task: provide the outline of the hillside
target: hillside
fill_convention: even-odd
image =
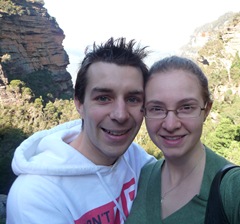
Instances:
[[[190,39],[189,43],[182,47],[181,52],[182,55],[192,58],[199,63],[200,66],[208,77],[211,90],[216,106],[220,103],[228,103],[230,107],[239,100],[240,96],[240,13],[227,13],[211,23],[206,24],[196,29]],[[234,116],[235,121],[239,122],[239,116]],[[232,114],[236,113],[233,110]]]
[[[187,55],[200,60],[201,62],[202,57],[206,57],[206,59],[213,56],[217,57],[221,55],[211,55],[210,52],[202,52],[202,48],[209,47],[209,44],[213,41],[218,41],[222,43],[220,47],[221,52],[225,54],[229,59],[234,57],[236,53],[240,51],[240,13],[232,13],[230,12],[223,15],[216,20],[210,23],[204,24],[203,26],[196,28],[189,41],[186,45],[182,47],[181,51]]]
[[[203,70],[208,77],[211,91],[214,102],[212,110],[208,119],[205,123],[202,139],[203,142],[215,151],[236,163],[240,164],[240,80],[240,13],[227,13],[211,23],[205,24],[195,30],[189,41],[181,50],[181,54],[195,60]]]
[[[0,60],[0,88],[1,92],[0,97],[0,102],[12,101],[16,97],[5,91],[8,84],[13,80],[20,80],[25,82],[26,86],[30,88],[35,96],[48,95],[43,93],[48,91],[52,98],[72,97],[73,86],[72,84],[71,75],[67,72],[66,68],[69,63],[69,59],[67,54],[63,47],[62,43],[65,37],[63,30],[59,26],[55,19],[49,15],[47,11],[44,7],[44,1],[24,0],[19,1],[17,0],[0,0]],[[42,89],[41,93],[38,89]]]

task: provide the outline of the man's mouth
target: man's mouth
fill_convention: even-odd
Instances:
[[[118,131],[114,130],[109,130],[102,128],[103,131],[111,135],[116,136],[120,136],[125,134],[130,130],[121,130],[123,131],[119,130]]]

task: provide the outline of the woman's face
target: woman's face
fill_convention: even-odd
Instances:
[[[172,111],[168,112],[167,117],[163,119],[150,118],[146,118],[146,126],[151,139],[162,151],[165,157],[174,158],[185,154],[201,146],[200,138],[202,133],[202,129],[204,121],[209,112],[211,107],[211,102],[205,110],[199,111],[199,116],[192,118],[180,118]],[[205,107],[203,98],[201,92],[201,87],[196,76],[188,72],[181,70],[170,70],[170,71],[159,73],[154,73],[147,83],[145,91],[146,97],[145,108],[153,108],[171,110],[175,110],[184,106],[199,106],[203,109]]]

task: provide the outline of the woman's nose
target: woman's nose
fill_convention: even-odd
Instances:
[[[175,129],[179,129],[181,126],[181,121],[177,116],[175,112],[176,111],[169,111],[166,117],[163,121],[162,126],[164,128],[168,131],[174,131]]]

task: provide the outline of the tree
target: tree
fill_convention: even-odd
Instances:
[[[232,65],[230,69],[231,79],[232,77],[232,82],[239,85],[240,83],[240,60],[239,53],[237,52],[233,60]]]
[[[216,127],[215,132],[211,132],[208,137],[208,139],[206,142],[207,145],[219,154],[227,158],[230,157],[231,148],[235,148],[240,143],[235,140],[238,135],[238,130],[239,130],[238,126],[234,125],[233,121],[229,118],[223,117],[220,121]]]

